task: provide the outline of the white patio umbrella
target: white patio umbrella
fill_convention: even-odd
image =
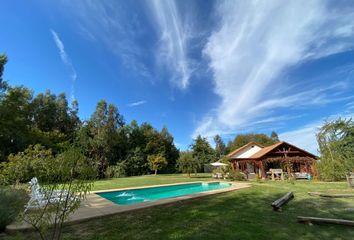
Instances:
[[[228,165],[220,162],[215,162],[210,164],[213,165],[211,166],[218,167],[222,166],[226,166]]]

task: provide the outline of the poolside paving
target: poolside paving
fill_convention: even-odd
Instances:
[[[87,195],[87,199],[81,203],[81,205],[78,210],[73,213],[65,223],[76,223],[86,221],[92,219],[108,216],[120,213],[142,209],[150,207],[168,204],[175,202],[198,198],[226,192],[233,191],[239,189],[247,188],[252,185],[248,183],[234,183],[230,182],[232,187],[215,190],[171,198],[162,199],[154,201],[150,201],[129,205],[119,205],[112,202],[100,196],[95,193],[104,192],[108,192],[122,190],[126,190],[144,188],[150,187],[167,186],[178,185],[183,183],[173,184],[169,184],[149,186],[129,188],[112,189],[101,191],[94,191]],[[6,231],[10,233],[15,232],[19,230],[27,230],[32,228],[30,225],[24,222],[19,223],[14,223],[7,226]],[[191,184],[190,183],[184,183],[186,184]]]

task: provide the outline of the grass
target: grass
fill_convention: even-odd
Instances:
[[[155,175],[147,175],[134,177],[120,178],[112,178],[114,179],[96,181],[93,190],[101,190],[119,188],[137,187],[144,186],[152,185],[169,184],[186,182],[207,181],[211,180],[211,173],[203,174],[205,173],[200,173],[196,175],[191,173],[191,178],[184,174],[167,174]]]
[[[354,199],[332,199],[308,196],[307,191],[318,191],[338,193],[354,191],[348,189],[346,183],[328,183],[301,181],[293,183],[285,182],[268,182],[262,183],[253,182],[251,188],[221,194],[198,199],[161,206],[89,221],[85,223],[66,226],[64,230],[64,239],[86,239],[99,240],[124,239],[265,239],[353,239],[354,233],[353,227],[331,225],[321,226],[314,225],[310,226],[298,223],[295,219],[297,215],[339,218],[354,220]],[[127,187],[190,181],[203,180],[211,180],[204,175],[199,178],[189,178],[182,175],[163,175],[159,176],[148,176],[100,181],[96,184],[95,190],[107,188]],[[282,212],[273,212],[270,203],[288,191],[294,191],[295,198],[284,207]]]

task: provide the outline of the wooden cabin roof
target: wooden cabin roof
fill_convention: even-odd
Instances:
[[[263,157],[268,154],[288,153],[290,154],[301,155],[305,155],[312,158],[317,159],[317,156],[302,149],[286,142],[284,141],[280,141],[270,146],[264,147],[261,145],[257,143],[253,142],[251,142],[235,150],[226,156],[230,157],[246,148],[247,147],[254,144],[262,148],[251,156],[246,159],[252,159],[254,160],[259,159]],[[283,145],[284,145],[284,150],[278,149],[279,150],[275,152],[275,150]],[[285,150],[286,146],[287,150]]]
[[[263,148],[265,147],[260,144],[255,142],[250,142],[246,144],[239,148],[238,148],[235,150],[228,154],[227,153],[227,157],[230,157],[240,152],[250,146],[255,145],[261,148]]]

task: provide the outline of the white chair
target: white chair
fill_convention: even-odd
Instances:
[[[41,187],[39,184],[38,179],[35,177],[34,177],[30,180],[29,184],[31,185],[31,190],[34,190],[42,194],[46,193],[45,192]],[[51,195],[51,197],[59,197],[64,196],[64,197],[70,193],[65,189],[60,189],[62,190],[54,190],[50,191]]]
[[[70,194],[67,190],[63,189],[64,190],[58,190],[48,191],[48,193],[41,188],[36,177],[33,177],[29,183],[29,184],[31,188],[31,194],[30,199],[26,206],[25,207],[25,212],[30,209],[35,209],[42,208],[49,204],[59,203],[62,202],[66,201],[68,196],[71,201],[75,199],[75,195],[71,194],[73,196],[68,195]]]

